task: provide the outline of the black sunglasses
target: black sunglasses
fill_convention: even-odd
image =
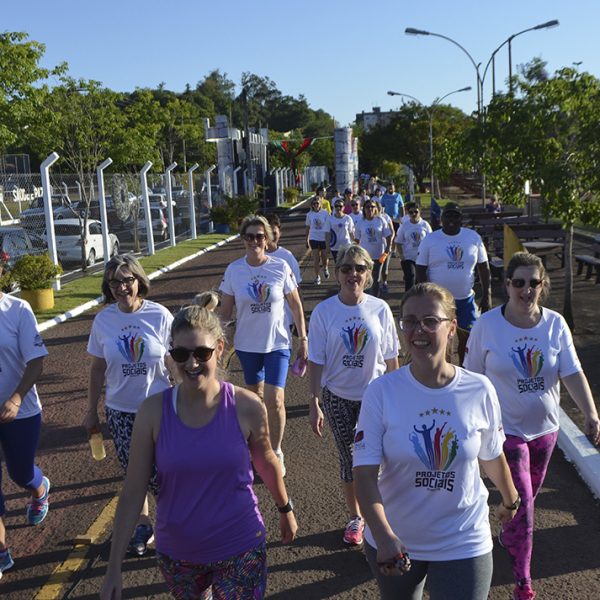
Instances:
[[[335,204],[334,207],[337,208],[343,208],[343,204]]]
[[[190,349],[181,347],[170,348],[169,353],[173,360],[179,363],[186,363],[191,353],[199,362],[206,362],[210,360],[214,352],[215,348],[200,346],[194,349]]]
[[[374,205],[370,204],[365,204],[364,207],[365,209],[370,208],[368,209],[373,209],[374,207]]]
[[[353,271],[355,271],[360,274],[365,273],[368,269],[367,265],[357,264],[342,264],[339,268],[340,272],[344,274],[348,274]]]
[[[118,279],[114,278],[109,280],[108,283],[109,288],[114,289],[119,289],[123,285],[130,287],[133,285],[136,280],[136,277],[126,277],[122,279]]]
[[[408,212],[410,215],[414,215],[419,214],[419,211],[417,210],[409,210]]]
[[[350,206],[359,206],[359,204],[354,202],[350,204],[352,205]]]
[[[267,236],[263,233],[251,234],[253,233],[247,233],[243,235],[243,239],[247,242],[261,242],[265,240]]]
[[[521,278],[514,278],[510,280],[512,286],[519,289],[523,288],[527,283],[525,279]],[[534,289],[541,285],[543,282],[543,280],[533,278],[528,281],[530,287]]]

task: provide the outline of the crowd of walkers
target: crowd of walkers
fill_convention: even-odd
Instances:
[[[282,225],[276,215],[246,217],[239,228],[245,254],[227,266],[219,290],[205,290],[174,314],[149,298],[150,281],[133,255],[114,256],[106,265],[102,285],[105,306],[94,318],[87,346],[91,359],[85,429],[94,433],[100,426],[101,403],[125,478],[115,517],[110,557],[100,596],[106,600],[122,598],[121,565],[126,554],[142,556],[154,540],[159,568],[174,598],[257,599],[266,595],[266,530],[252,485],[257,473],[278,507],[282,543],[291,543],[297,534],[295,511],[284,482],[285,387],[289,366],[299,375],[308,370],[309,426],[322,438],[326,421],[335,439],[347,516],[340,544],[362,547],[383,599],[420,599],[426,584],[431,599],[483,600],[488,597],[492,574],[492,540],[485,475],[502,496],[495,513],[501,525],[499,540],[511,558],[515,581],[514,600],[535,598],[530,570],[535,498],[541,487],[557,436],[561,380],[585,417],[585,432],[600,445],[600,423],[590,388],[577,357],[569,328],[561,315],[542,306],[550,285],[542,260],[528,253],[513,254],[504,277],[508,301],[491,310],[490,271],[484,244],[476,232],[462,226],[461,206],[448,202],[441,211],[441,228],[433,232],[415,202],[405,202],[392,184],[333,196],[330,206],[321,187],[307,204],[306,243],[312,254],[313,286],[333,276],[338,292],[315,306],[307,325],[299,289],[301,274],[296,256],[279,245]],[[48,514],[50,481],[34,463],[41,422],[41,407],[36,388],[47,352],[28,303],[0,292],[0,442],[10,479],[31,492],[26,519],[37,526]],[[405,286],[399,314],[394,316],[385,296],[390,292],[387,277],[390,260],[400,260]],[[223,366],[231,345],[241,365],[245,388],[228,383]],[[0,575],[13,566],[3,521],[4,501],[0,493]],[[467,338],[464,365],[450,363],[450,349],[460,334]],[[148,492],[156,496],[156,517],[149,515]],[[481,288],[479,306],[475,301],[474,282],[477,274]]]

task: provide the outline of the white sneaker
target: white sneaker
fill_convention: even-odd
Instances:
[[[282,475],[282,477],[286,477],[286,469],[284,461],[284,455],[282,451],[280,450],[274,450],[275,454],[279,461]]]
[[[326,268],[325,267],[324,272],[325,279],[329,279],[330,275],[330,273],[328,269]]]
[[[321,280],[320,276],[318,276],[313,280],[313,284],[318,285],[322,284],[321,283]]]

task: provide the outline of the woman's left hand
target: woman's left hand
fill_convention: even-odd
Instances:
[[[306,362],[308,359],[308,341],[306,340],[302,340],[299,345],[297,353],[297,358],[302,360]]]
[[[501,503],[497,506],[496,511],[496,517],[503,525],[509,522],[513,519],[516,514],[518,509],[516,508],[512,510],[507,508]]]
[[[593,444],[596,446],[600,445],[600,421],[597,416],[592,417],[588,417],[585,419],[584,430],[585,433]]]
[[[0,422],[5,423],[12,422],[16,417],[18,413],[21,405],[14,401],[14,397],[10,397],[0,408]]]
[[[283,544],[290,544],[296,537],[298,527],[293,510],[289,512],[280,514],[280,527],[281,539]]]

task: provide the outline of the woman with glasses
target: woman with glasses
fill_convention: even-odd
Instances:
[[[358,222],[363,219],[362,208],[363,201],[361,196],[359,197],[355,197],[351,200],[350,204],[351,212],[348,214],[353,221],[354,227],[356,229]]]
[[[579,361],[568,326],[561,314],[541,306],[549,291],[549,280],[540,257],[519,251],[511,258],[506,273],[507,303],[483,315],[476,323],[467,342],[466,368],[486,375],[496,388],[500,401],[504,429],[507,436],[504,448],[516,487],[521,498],[521,504],[514,520],[503,527],[499,539],[510,555],[515,582],[514,599],[529,600],[535,596],[531,583],[530,565],[531,561],[535,498],[542,485],[558,434],[560,390],[561,381],[585,417],[585,432],[596,446],[600,443],[600,422],[588,382]]]
[[[329,278],[328,262],[327,229],[329,214],[322,206],[320,197],[314,196],[311,202],[311,208],[307,214],[305,223],[306,225],[306,243],[312,254],[315,277],[313,282],[316,286],[321,284],[320,271],[322,265],[325,279]]]
[[[89,434],[99,430],[100,422],[98,413],[100,398],[104,387],[106,417],[120,464],[126,471],[129,459],[132,431],[137,412],[143,400],[148,396],[168,388],[170,384],[167,362],[172,316],[167,308],[146,298],[149,292],[150,282],[137,258],[130,254],[114,256],[106,265],[102,283],[105,308],[94,317],[87,349],[92,358],[90,369],[88,389],[88,410],[82,423]],[[148,502],[146,497],[139,515],[136,528],[128,548],[130,553],[140,556],[145,554],[154,534],[148,511]],[[156,494],[158,489],[153,477],[149,489]]]
[[[365,553],[384,600],[400,598],[421,599],[426,579],[431,600],[452,599],[486,600],[490,588],[492,572],[492,539],[489,520],[488,491],[480,475],[480,464],[501,494],[502,500],[496,516],[505,523],[516,514],[518,499],[502,449],[504,440],[498,398],[488,378],[454,366],[446,360],[447,347],[457,328],[454,300],[449,291],[433,283],[414,285],[402,298],[399,322],[405,345],[410,349],[412,360],[410,364],[374,380],[364,392],[354,443],[354,476],[357,497],[367,523]]]
[[[307,358],[307,338],[302,304],[298,292],[296,279],[285,260],[271,256],[266,251],[272,236],[271,228],[265,217],[252,215],[245,218],[239,230],[246,249],[246,255],[227,266],[220,290],[222,294],[220,314],[225,321],[230,320],[235,306],[237,318],[233,345],[242,367],[246,385],[264,401],[268,413],[271,443],[285,475],[284,457],[281,447],[286,421],[284,389],[290,360],[291,335],[286,323],[284,308],[286,299],[292,312],[300,343],[297,355],[299,360],[305,362]]]
[[[397,234],[395,241],[401,261],[401,264],[404,275],[405,292],[407,291],[414,285],[416,274],[416,260],[420,243],[432,230],[428,222],[421,218],[420,214],[420,210],[416,203],[410,202],[406,207],[409,220],[402,223]]]
[[[309,375],[310,389],[309,412],[310,424],[315,434],[322,438],[323,432],[324,411],[333,434],[339,455],[340,474],[349,517],[343,536],[344,544],[356,546],[363,543],[364,520],[356,499],[352,473],[352,445],[363,392],[371,381],[382,374],[398,368],[398,338],[392,313],[386,302],[365,293],[365,288],[370,286],[373,262],[366,250],[358,245],[341,247],[337,258],[335,273],[340,288],[338,294],[319,303],[312,312],[309,330]]]
[[[367,250],[373,262],[372,279],[372,283],[371,288],[366,292],[379,297],[381,273],[385,261],[388,257],[391,248],[392,234],[392,229],[381,216],[378,215],[376,203],[372,200],[368,200],[363,207],[363,219],[359,221],[355,228],[355,237],[359,244]]]
[[[297,528],[292,506],[269,441],[266,410],[256,395],[222,380],[218,365],[224,350],[225,338],[219,318],[215,313],[200,306],[192,305],[181,309],[173,321],[171,355],[181,384],[149,397],[142,405],[135,423],[129,467],[117,509],[108,568],[101,592],[102,600],[121,598],[122,579],[121,575],[122,559],[155,463],[161,490],[157,500],[156,543],[158,565],[174,598],[264,598],[266,584],[266,531],[253,488],[253,465],[272,496],[278,510],[282,543],[293,542]]]
[[[335,264],[338,252],[341,247],[354,243],[354,223],[350,216],[343,213],[344,203],[343,199],[336,199],[334,203],[334,213],[328,217],[326,244],[330,249]]]

